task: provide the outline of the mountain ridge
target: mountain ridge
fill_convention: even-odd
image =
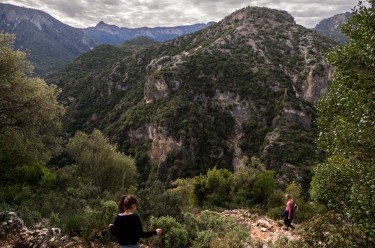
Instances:
[[[41,76],[63,66],[67,63],[81,54],[89,51],[94,47],[101,44],[111,44],[120,45],[125,41],[141,36],[145,36],[156,40],[163,41],[170,39],[204,28],[211,24],[195,24],[186,26],[151,28],[139,28],[135,29],[125,28],[120,28],[115,25],[108,25],[101,21],[95,27],[87,28],[75,28],[61,22],[50,15],[40,10],[30,8],[20,7],[15,5],[0,3],[0,30],[7,33],[12,33],[16,35],[15,45],[15,49],[20,49],[29,53],[29,59],[34,65],[36,75]],[[110,32],[111,28],[113,28],[114,32]]]
[[[72,27],[61,22],[54,18],[50,15],[42,11],[28,8],[20,7],[13,5],[0,3],[0,30],[10,33],[16,34],[15,48],[30,52],[29,59],[34,63],[37,74],[41,74],[56,67],[60,67],[80,54],[88,51],[95,46],[94,42],[80,30]]]
[[[342,44],[346,44],[348,42],[347,38],[341,31],[341,26],[346,23],[347,23],[350,18],[352,17],[352,13],[348,12],[343,13],[337,14],[331,17],[322,20],[312,29],[314,30],[321,34],[331,38],[338,42]]]
[[[208,27],[214,23],[210,22],[206,24],[200,23],[189,25],[183,25],[171,27],[155,27],[151,28],[147,27],[134,28],[118,27],[117,25],[109,24],[101,21],[94,27],[90,27],[81,29],[92,39],[95,40],[97,44],[106,44],[117,45],[125,41],[133,38],[138,36],[142,36],[154,39],[155,41],[162,42],[184,35],[189,34]]]
[[[103,130],[122,151],[135,157],[143,178],[146,179],[152,168],[156,167],[158,178],[165,180],[201,174],[214,166],[236,170],[244,156],[258,156],[266,164],[267,168],[277,170],[279,183],[284,184],[291,180],[302,182],[307,181],[309,166],[320,156],[313,146],[315,110],[313,104],[327,91],[332,71],[324,61],[324,55],[335,43],[313,31],[296,24],[288,12],[256,7],[247,7],[226,17],[221,21],[195,33],[139,50],[107,65],[107,71],[95,74],[87,73],[77,81],[74,71],[68,69],[60,73],[63,77],[57,75],[49,81],[62,87],[62,100],[67,106],[66,127],[69,132],[80,129],[88,131],[97,128]],[[77,66],[79,59],[70,64],[71,69]],[[79,94],[83,89],[87,89],[85,94]],[[289,174],[294,176],[284,177]]]

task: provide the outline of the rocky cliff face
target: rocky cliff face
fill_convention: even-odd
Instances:
[[[158,166],[160,179],[197,175],[214,166],[235,170],[244,156],[258,156],[270,168],[280,172],[282,168],[296,168],[295,179],[304,180],[305,170],[318,156],[313,144],[314,136],[315,103],[328,89],[331,78],[331,69],[324,61],[325,54],[335,43],[295,23],[292,17],[287,12],[255,7],[249,7],[238,11],[206,29],[138,51],[112,65],[111,72],[104,72],[98,75],[93,72],[76,80],[73,71],[62,72],[73,77],[58,80],[62,88],[62,99],[75,98],[74,102],[67,101],[67,112],[71,118],[66,124],[74,123],[74,127],[89,130],[96,127],[103,129],[125,152],[139,158],[139,168],[150,168],[146,164]],[[100,111],[83,104],[93,98],[93,104],[101,101]],[[91,89],[89,93],[81,94],[83,88]],[[96,112],[96,123],[89,118]],[[73,63],[72,68],[80,65]],[[150,160],[145,160],[145,153]]]
[[[329,37],[335,40],[340,43],[344,44],[347,43],[347,39],[345,35],[341,33],[341,26],[346,23],[348,22],[352,15],[352,13],[348,12],[344,13],[338,14],[331,17],[323,20],[318,23],[314,29],[316,31],[321,34]]]

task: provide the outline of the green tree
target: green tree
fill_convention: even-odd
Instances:
[[[125,189],[135,185],[137,181],[137,170],[133,159],[117,151],[117,147],[109,143],[108,139],[98,130],[94,130],[91,134],[87,134],[80,131],[77,132],[74,137],[70,139],[67,145],[68,151],[74,160],[76,161],[78,173],[82,180],[89,179],[98,187],[103,191],[108,190],[113,192],[119,189]]]
[[[311,190],[314,199],[326,205],[329,209],[362,232],[368,242],[372,242],[375,235],[375,208],[373,203],[375,199],[375,169],[374,165],[375,143],[374,135],[375,113],[375,24],[375,10],[373,1],[369,1],[369,8],[360,3],[354,11],[352,19],[341,30],[349,37],[348,45],[337,47],[328,56],[328,61],[335,69],[334,78],[330,90],[320,101],[317,105],[319,116],[317,121],[320,131],[318,142],[319,147],[327,153],[329,159],[316,167]],[[344,234],[344,238],[350,238],[351,233]],[[344,226],[339,231],[343,232]]]
[[[232,186],[234,197],[234,202],[239,205],[261,204],[266,203],[266,201],[271,194],[275,187],[274,172],[266,170],[265,166],[255,157],[249,158],[246,156],[242,159],[242,163],[239,167],[234,175],[233,185]]]
[[[7,181],[7,175],[11,174],[10,170],[17,166],[39,162],[44,163],[50,159],[51,155],[60,148],[60,142],[58,138],[58,132],[61,125],[60,118],[63,113],[63,107],[57,101],[58,89],[54,86],[49,86],[41,79],[32,77],[32,68],[31,63],[26,60],[26,53],[19,51],[15,51],[12,49],[15,38],[14,35],[0,33],[0,166],[0,174],[3,176],[1,181]]]
[[[275,172],[270,170],[266,170],[266,171],[257,176],[254,182],[254,185],[252,191],[253,196],[255,205],[256,204],[265,204],[272,193],[275,189],[276,188],[275,177]]]
[[[289,184],[285,190],[285,192],[291,196],[294,200],[300,199],[301,194],[302,190],[301,191],[301,186],[299,185],[294,181],[293,182]]]
[[[213,206],[219,206],[223,207],[227,206],[231,199],[231,195],[230,194],[231,190],[231,186],[233,182],[233,173],[225,169],[218,169],[215,167],[208,171],[206,175],[202,175],[194,177],[193,186],[193,193],[197,203],[200,207],[206,204]]]

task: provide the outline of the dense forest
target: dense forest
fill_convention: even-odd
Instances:
[[[144,222],[145,228],[161,227],[164,231],[164,236],[145,241],[151,247],[169,248],[194,247],[243,247],[264,245],[253,239],[246,228],[235,221],[224,220],[218,212],[228,209],[245,209],[278,220],[285,206],[285,193],[291,194],[299,207],[297,222],[301,239],[279,241],[275,244],[263,244],[272,247],[375,247],[375,169],[374,165],[375,143],[374,135],[375,113],[375,6],[371,0],[367,6],[360,3],[353,11],[353,16],[341,30],[348,38],[347,45],[336,45],[325,58],[334,69],[333,79],[328,92],[316,103],[317,127],[315,137],[307,137],[309,144],[317,143],[315,148],[321,151],[312,170],[308,186],[295,181],[281,187],[276,180],[277,171],[256,156],[258,152],[251,152],[254,145],[251,141],[253,127],[244,128],[247,138],[241,145],[249,151],[241,160],[235,171],[229,168],[226,156],[216,160],[215,166],[207,166],[198,173],[185,174],[179,178],[178,167],[174,167],[173,176],[168,180],[160,176],[160,168],[152,166],[145,168],[138,165],[148,166],[134,149],[119,136],[115,141],[106,135],[119,130],[113,126],[105,128],[101,126],[96,127],[85,119],[70,122],[76,113],[70,109],[82,107],[59,102],[61,91],[58,86],[32,76],[32,67],[24,52],[13,50],[14,35],[0,33],[0,212],[16,211],[29,227],[45,218],[47,227],[61,227],[63,234],[83,237],[88,246],[93,241],[108,244],[114,240],[108,233],[108,224],[112,223],[117,211],[117,202],[123,194],[134,194],[141,199],[138,211]],[[126,118],[132,112],[140,118],[148,118],[149,108],[163,107],[163,117],[154,116],[155,120],[174,123],[172,111],[181,111],[184,119],[191,113],[197,121],[197,127],[188,122],[176,122],[188,125],[186,129],[172,125],[171,133],[177,136],[179,132],[205,128],[205,132],[193,137],[204,142],[207,134],[217,146],[227,146],[218,141],[220,136],[210,135],[214,128],[224,137],[233,121],[230,115],[218,115],[210,119],[193,103],[179,107],[177,100],[170,102],[171,108],[158,102],[154,95],[155,104],[148,107],[141,104],[135,105],[118,119],[124,118],[127,122],[116,122],[120,129],[137,124],[136,119]],[[93,52],[111,52],[113,61],[126,55],[132,59],[139,59],[132,53],[146,49],[124,43],[125,48],[101,46]],[[220,70],[199,64],[213,55],[195,58],[200,63],[188,65],[194,70]],[[171,164],[183,166],[191,170],[198,169],[184,165],[179,153],[169,157]],[[75,73],[97,69],[108,72],[111,68],[101,67],[101,61],[93,68],[80,68],[72,66]],[[156,77],[176,77],[163,69]],[[135,147],[142,152],[151,145],[143,142]],[[186,92],[193,91],[202,85],[190,85]],[[238,88],[240,94],[247,94],[247,88]],[[229,87],[226,82],[221,80],[222,88]],[[304,103],[303,108],[312,108],[310,103]],[[134,91],[133,99],[139,99],[139,95]],[[185,102],[185,96],[177,96],[181,101]],[[99,80],[88,73],[90,80]],[[1,215],[1,221],[6,221],[6,215]],[[204,85],[209,96],[209,85]],[[80,88],[75,90],[78,97]],[[80,63],[86,58],[83,54]],[[258,125],[254,122],[247,125]],[[263,94],[273,94],[267,91]]]

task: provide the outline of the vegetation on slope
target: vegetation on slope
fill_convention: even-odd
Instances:
[[[242,247],[259,245],[240,224],[224,218],[212,210],[227,208],[244,208],[279,219],[285,204],[284,193],[290,193],[300,208],[295,222],[303,222],[299,231],[302,238],[294,241],[283,238],[269,247],[374,247],[374,170],[373,166],[374,148],[374,108],[373,104],[374,84],[374,7],[372,3],[369,9],[360,5],[353,18],[344,29],[350,40],[348,45],[334,49],[327,58],[336,69],[332,87],[328,93],[318,104],[319,147],[327,153],[328,158],[315,168],[311,190],[312,199],[306,199],[298,183],[290,183],[284,191],[276,188],[275,172],[269,170],[257,159],[244,157],[236,173],[220,167],[209,168],[206,173],[189,178],[179,179],[168,184],[156,180],[158,171],[152,169],[146,182],[137,185],[137,174],[134,160],[122,153],[98,130],[89,133],[77,132],[66,145],[68,154],[75,160],[63,168],[46,168],[46,161],[56,149],[57,133],[62,108],[56,101],[55,87],[49,87],[41,80],[29,77],[29,64],[25,61],[23,53],[12,51],[11,46],[14,37],[2,34],[0,43],[0,70],[5,79],[1,81],[0,106],[0,140],[2,144],[0,152],[0,212],[15,210],[24,218],[29,226],[43,218],[50,219],[46,225],[62,227],[63,234],[83,236],[87,241],[107,242],[112,239],[108,234],[108,226],[116,213],[116,201],[122,194],[136,193],[142,200],[138,210],[147,228],[163,227],[165,235],[148,243],[153,247]],[[156,99],[152,105],[141,101],[135,110],[143,111],[143,118],[162,124],[166,115],[171,122],[175,122],[175,109],[188,113],[185,118],[196,112],[196,119],[202,118],[210,128],[210,118],[202,114],[201,105],[193,101],[173,108],[179,101],[173,98],[173,107],[168,108],[163,104],[166,99]],[[159,117],[150,116],[148,110],[156,106],[162,109]],[[132,119],[124,118],[125,125],[131,126],[136,125],[137,118]],[[8,139],[12,141],[22,140],[25,147],[17,146],[19,142],[10,143]],[[186,99],[188,95],[180,94],[181,99]],[[9,111],[10,105],[18,111]],[[174,124],[177,132],[182,128]]]
[[[295,24],[292,17],[283,11],[249,7],[234,13],[217,24],[199,32],[157,45],[136,49],[127,47],[100,47],[78,58],[61,73],[48,81],[62,87],[61,99],[66,106],[65,130],[72,134],[77,130],[91,131],[95,128],[101,129],[127,154],[135,157],[143,179],[147,179],[153,164],[158,167],[159,175],[163,180],[196,175],[216,166],[233,170],[234,150],[238,143],[243,155],[260,157],[267,167],[279,170],[284,164],[291,164],[302,169],[308,167],[319,157],[313,145],[315,111],[312,103],[323,94],[317,89],[307,97],[303,96],[308,87],[308,77],[317,82],[328,85],[329,70],[323,59],[324,53],[335,44],[311,31]],[[155,142],[151,140],[148,131],[150,127],[164,130],[173,141],[182,141],[182,149],[173,149],[162,161],[150,161],[150,149]],[[323,88],[327,86],[319,85],[310,87]],[[235,141],[235,135],[242,137]],[[306,180],[304,176],[296,180]]]

